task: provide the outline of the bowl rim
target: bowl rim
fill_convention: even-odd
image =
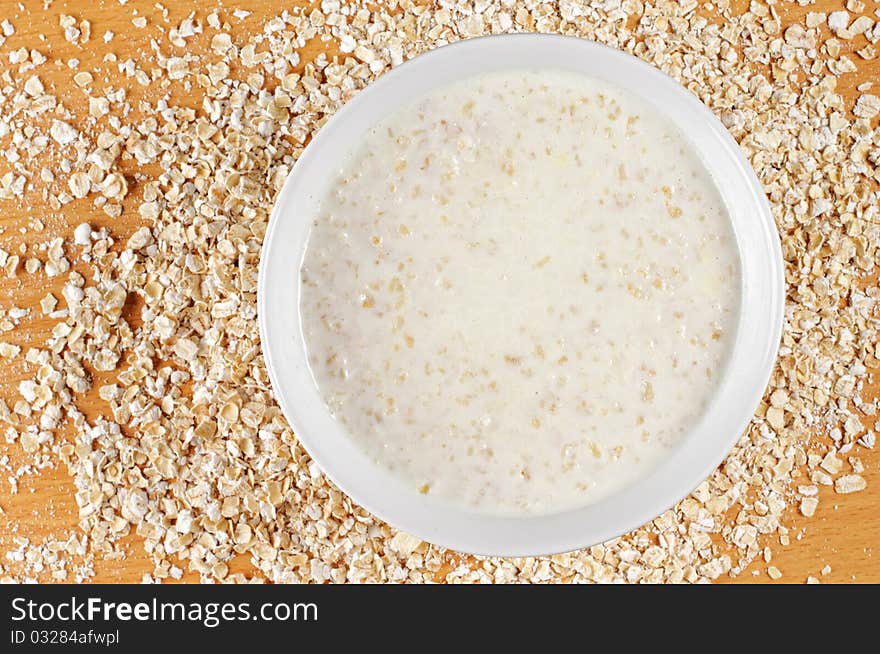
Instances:
[[[614,538],[653,520],[693,491],[720,465],[752,418],[771,376],[782,333],[785,296],[784,267],[778,233],[763,189],[743,152],[715,115],[688,90],[653,66],[617,49],[580,38],[548,34],[507,34],[474,38],[435,48],[392,69],[348,101],[319,131],[297,159],[277,197],[271,213],[260,256],[257,301],[261,347],[274,395],[295,435],[331,482],[367,511],[395,527],[434,544],[470,554],[512,556],[544,555],[575,550]],[[376,122],[394,101],[408,100],[448,81],[504,69],[565,70],[595,77],[640,96],[678,125],[711,172],[730,214],[740,256],[741,274],[741,306],[734,343],[715,396],[699,422],[651,472],[623,489],[587,506],[547,515],[508,516],[477,513],[416,492],[369,460],[332,416],[317,391],[307,360],[299,316],[299,272],[312,219],[296,219],[321,198],[344,153],[358,142],[351,137]]]

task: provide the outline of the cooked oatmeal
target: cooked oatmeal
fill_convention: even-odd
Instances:
[[[302,320],[314,377],[331,411],[369,455],[420,491],[491,513],[550,513],[596,501],[643,476],[692,426],[713,395],[734,330],[739,298],[738,254],[724,205],[708,173],[677,129],[636,97],[579,74],[515,71],[475,77],[438,90],[391,115],[368,134],[324,200],[312,230],[302,269]]]

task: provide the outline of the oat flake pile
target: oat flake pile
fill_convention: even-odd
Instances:
[[[88,115],[75,115],[42,79],[52,61],[38,42],[29,50],[0,45],[0,206],[40,192],[59,215],[74,198],[87,200],[94,215],[120,216],[124,207],[137,206],[143,225],[126,240],[85,223],[46,236],[40,248],[0,250],[0,265],[24,284],[39,275],[65,280],[62,294],[48,294],[34,311],[56,320],[48,341],[27,340],[28,311],[5,299],[0,307],[0,364],[28,367],[14,403],[0,402],[0,426],[10,447],[24,452],[30,465],[19,469],[0,461],[8,481],[63,463],[74,479],[81,531],[34,541],[17,535],[0,563],[0,578],[78,580],[92,577],[95,558],[123,558],[127,548],[118,541],[136,531],[156,566],[149,579],[177,578],[190,569],[207,580],[296,582],[423,581],[704,581],[739,572],[759,555],[771,578],[782,574],[770,561],[773,544],[790,540],[782,517],[788,506],[813,516],[821,485],[845,494],[866,488],[859,449],[874,447],[875,398],[861,392],[878,364],[876,260],[879,229],[880,99],[866,82],[848,107],[837,90],[837,78],[855,70],[853,58],[874,59],[880,19],[860,0],[828,15],[804,10],[784,30],[772,6],[758,2],[727,11],[693,1],[646,3],[635,0],[536,2],[494,1],[369,4],[325,0],[314,9],[283,12],[247,41],[234,40],[227,31],[248,12],[203,13],[164,27],[142,59],[113,59],[114,34],[80,16],[64,16],[55,28],[67,41],[104,52],[131,84],[146,87],[150,101],[131,108],[125,90],[105,85],[67,60],[61,63],[87,98]],[[558,32],[589,38],[633,53],[682,82],[718,115],[749,157],[771,201],[783,243],[788,289],[784,339],[776,370],[757,416],[722,466],[688,498],[656,520],[620,539],[579,552],[540,559],[463,558],[430,546],[377,521],[329,484],[301,448],[272,398],[256,329],[257,260],[273,199],[306,142],[344,102],[395,64],[444,43],[484,34],[518,31]],[[300,65],[298,52],[315,37],[342,54]],[[76,408],[83,397],[100,398],[106,414],[89,420]],[[209,53],[191,55],[187,39],[209,37]],[[254,567],[231,574],[229,560],[242,554]],[[132,15],[135,29],[150,29],[145,17]],[[187,91],[179,101],[165,91],[171,86]],[[6,19],[1,42],[18,27]]]

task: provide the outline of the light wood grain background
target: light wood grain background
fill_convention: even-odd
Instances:
[[[38,73],[48,91],[79,115],[85,115],[85,95],[73,82],[73,71],[66,64],[72,58],[79,59],[79,69],[93,72],[99,89],[109,83],[129,89],[129,101],[136,106],[145,89],[119,75],[115,64],[102,61],[109,51],[121,61],[130,57],[143,63],[150,52],[150,41],[160,29],[167,33],[193,10],[202,21],[210,10],[218,8],[236,38],[261,31],[265,19],[305,0],[246,2],[199,0],[192,2],[167,1],[167,18],[154,1],[132,0],[123,6],[115,0],[55,0],[45,9],[42,0],[19,3],[0,1],[0,20],[7,17],[17,29],[0,51],[0,71],[9,70],[15,79],[17,70],[9,64],[8,53],[18,47],[36,48],[51,59]],[[880,557],[873,552],[880,538],[880,451],[862,453],[869,485],[865,492],[843,496],[822,488],[820,506],[812,519],[791,515],[791,543],[787,548],[768,540],[773,553],[772,563],[784,573],[781,582],[803,582],[809,574],[821,578],[823,582],[880,582]],[[16,445],[0,440],[0,456],[9,455],[9,464],[0,477],[0,553],[15,547],[15,538],[25,537],[36,543],[49,534],[59,537],[77,531],[77,513],[71,480],[63,467],[21,476],[18,493],[14,495],[7,480],[9,472],[30,461]],[[85,200],[74,202],[54,212],[37,192],[15,201],[0,201],[0,248],[17,253],[21,247],[29,248],[56,233],[71,239],[75,225],[88,221],[93,227],[108,226],[117,239],[124,239],[140,225],[137,190],[126,199],[123,216],[111,220]],[[58,295],[64,281],[47,279],[42,272],[32,276],[21,271],[16,279],[0,278],[0,308],[31,307],[35,309],[23,327],[0,338],[23,346],[42,345],[54,322],[42,316],[37,303],[49,290]],[[153,566],[136,537],[126,540],[127,556],[121,560],[97,561],[95,582],[138,582]],[[870,80],[880,83],[879,62],[865,62],[853,54],[859,71],[841,78],[838,88],[851,108],[859,83]],[[791,3],[775,3],[784,27],[809,11],[833,11],[843,8],[843,0],[818,0],[808,8]],[[68,14],[91,22],[92,39],[82,47],[64,41],[59,15]],[[20,361],[0,369],[0,394],[11,406],[18,397],[17,384],[27,376]],[[300,53],[304,62],[321,52],[335,54],[334,44],[313,39]],[[758,561],[734,582],[769,581],[764,561]],[[210,34],[188,40],[187,51],[206,52]],[[90,395],[79,404],[90,419],[99,413],[99,403]],[[231,570],[247,572],[252,569],[245,556],[231,564]],[[134,14],[148,18],[148,28],[139,30],[131,23]],[[234,18],[232,12],[239,7],[253,12],[244,19]],[[844,45],[844,52],[864,45],[863,37]],[[748,3],[736,0],[730,11],[743,11]],[[198,98],[176,98],[178,102],[198,106]],[[867,0],[866,14],[880,7],[874,0]],[[101,37],[110,30],[115,37],[106,45]],[[0,176],[10,169],[6,161],[0,162]],[[832,572],[820,576],[820,569],[830,564]],[[164,38],[160,41],[165,52],[172,48]],[[34,229],[37,220],[45,224],[42,232]],[[705,5],[700,11],[711,14],[716,9]],[[197,581],[195,575],[187,574],[184,581]],[[5,147],[8,139],[0,139],[0,147]],[[139,322],[132,313],[131,323]]]

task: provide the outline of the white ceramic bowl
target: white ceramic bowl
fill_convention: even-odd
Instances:
[[[658,516],[700,484],[724,458],[749,421],[763,393],[775,359],[782,328],[784,289],[781,249],[772,216],[760,184],[737,145],[714,115],[682,86],[654,68],[625,53],[577,38],[531,34],[478,38],[439,48],[395,68],[356,96],[323,127],[298,160],[277,199],[264,242],[260,267],[258,305],[263,352],[276,396],[296,435],[329,478],[357,503],[394,526],[430,542],[464,552],[497,555],[539,555],[574,550],[616,537]],[[537,70],[564,70],[596,77],[643,97],[678,126],[700,153],[727,204],[739,247],[742,275],[742,304],[733,350],[716,395],[700,422],[647,477],[611,496],[584,507],[550,515],[519,517],[497,517],[471,512],[415,491],[369,460],[328,412],[311,376],[300,323],[299,302],[299,271],[312,219],[328,185],[333,183],[342,161],[369,128],[395,108],[433,88],[472,75],[513,68]]]

